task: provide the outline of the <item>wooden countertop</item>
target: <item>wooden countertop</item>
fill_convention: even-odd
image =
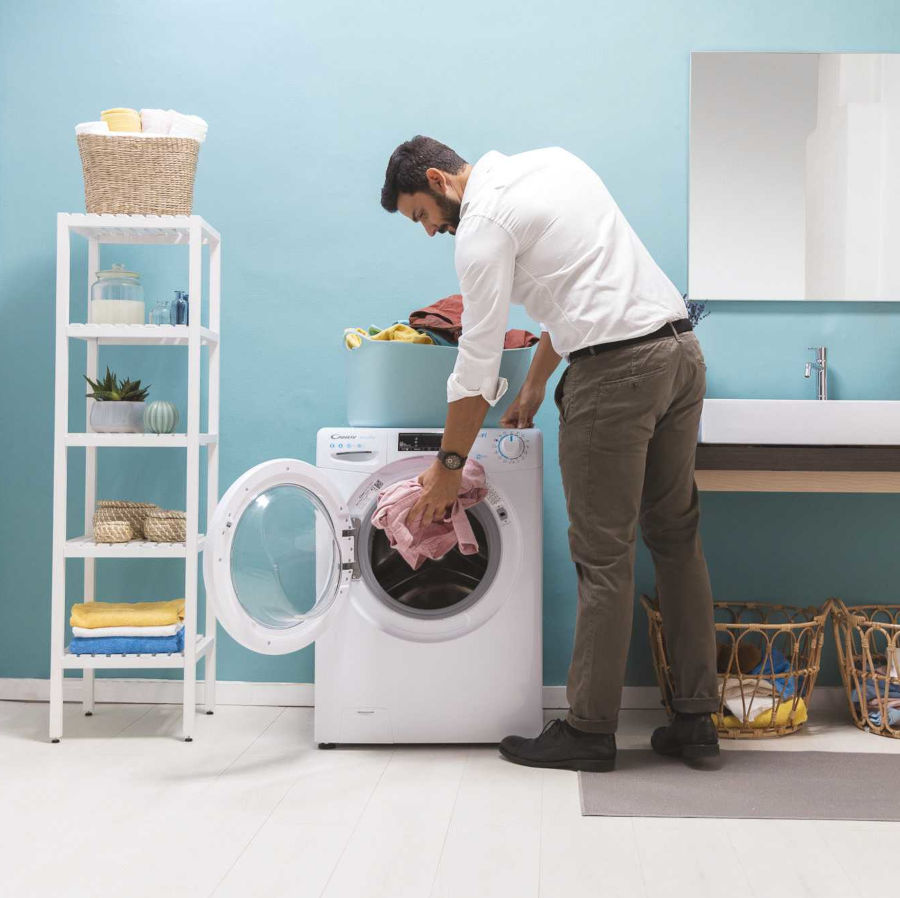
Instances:
[[[861,493],[900,492],[900,446],[857,446],[717,444],[699,443],[696,455],[696,479],[699,490],[712,491],[838,492]]]

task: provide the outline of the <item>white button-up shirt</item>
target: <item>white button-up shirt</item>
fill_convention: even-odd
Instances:
[[[667,322],[687,316],[682,297],[639,240],[598,175],[579,158],[560,148],[546,148],[509,156],[491,150],[472,167],[463,196],[455,242],[455,263],[463,299],[462,332],[456,366],[448,381],[448,402],[481,394],[492,406],[505,394],[508,383],[498,375],[511,301],[524,306],[529,315],[549,333],[554,350],[562,356],[584,347],[649,334]]]

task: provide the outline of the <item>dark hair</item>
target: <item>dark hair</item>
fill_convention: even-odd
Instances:
[[[433,138],[419,135],[395,148],[391,156],[387,166],[381,197],[381,204],[386,211],[397,212],[399,193],[412,194],[420,191],[431,192],[425,172],[430,168],[435,168],[450,174],[458,174],[467,163],[451,148]]]

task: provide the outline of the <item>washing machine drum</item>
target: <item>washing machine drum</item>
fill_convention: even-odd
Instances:
[[[449,617],[468,609],[484,595],[494,578],[499,564],[501,548],[497,524],[488,504],[482,503],[466,511],[478,544],[477,553],[465,555],[456,546],[440,560],[425,560],[417,570],[413,570],[398,552],[390,546],[386,534],[371,524],[371,513],[365,515],[361,525],[358,544],[358,558],[362,578],[373,594],[388,606],[407,616],[423,618]]]

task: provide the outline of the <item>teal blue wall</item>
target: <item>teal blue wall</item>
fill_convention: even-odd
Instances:
[[[224,280],[221,479],[223,488],[250,465],[279,454],[312,458],[316,427],[343,420],[342,327],[403,317],[412,307],[455,291],[451,237],[426,240],[419,229],[380,210],[378,199],[386,159],[397,142],[421,131],[447,141],[472,161],[491,148],[511,152],[557,143],[580,155],[598,171],[659,263],[683,291],[686,284],[688,75],[691,49],[900,50],[900,15],[893,0],[755,0],[504,2],[256,2],[0,2],[0,273],[3,488],[0,521],[0,675],[47,677],[49,644],[55,212],[83,209],[80,168],[71,127],[110,106],[161,106],[204,115],[211,137],[201,151],[194,206],[224,234]],[[851,600],[893,599],[900,574],[898,499],[884,496],[705,495],[703,533],[716,594],[719,599],[818,602],[833,593]],[[828,344],[836,398],[900,398],[900,312],[896,305],[717,303],[699,331],[709,362],[711,396],[805,397],[813,388],[801,375],[808,345]],[[567,556],[566,524],[555,454],[556,417],[549,402],[537,420],[547,435],[545,543],[545,683],[564,683],[574,622],[574,579]],[[134,495],[182,508],[183,496],[173,485],[183,468],[179,452],[104,452],[101,496]],[[178,594],[180,562],[101,562],[100,597],[110,599]],[[253,656],[222,634],[220,675],[229,680],[310,681],[312,652],[278,658]],[[153,383],[156,398],[174,397],[183,410],[184,354],[168,349],[110,353],[113,364]],[[160,255],[105,253],[102,262],[127,261],[144,272],[150,299],[187,285],[184,255],[170,249]],[[631,684],[651,683],[642,616],[637,616],[628,677]],[[638,589],[652,590],[652,570],[644,550],[639,555]],[[70,600],[78,597],[78,562],[71,562]],[[77,498],[79,452],[73,452],[72,478]],[[72,509],[72,533],[82,512],[77,500]],[[83,251],[72,270],[83,277]],[[71,376],[84,370],[76,353]]]

